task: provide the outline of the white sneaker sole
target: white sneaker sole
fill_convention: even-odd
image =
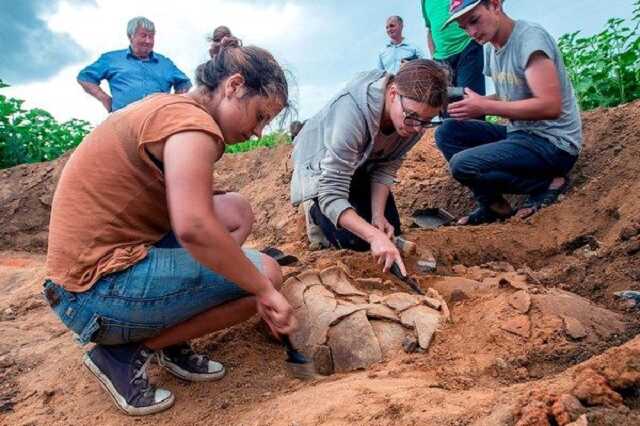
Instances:
[[[181,368],[175,364],[167,360],[161,352],[157,352],[156,359],[159,365],[175,376],[186,381],[197,382],[213,381],[222,379],[226,373],[224,367],[219,371],[212,373],[192,373]]]
[[[158,413],[172,407],[175,401],[175,397],[172,392],[168,398],[154,405],[146,407],[136,407],[129,405],[123,397],[118,393],[108,377],[102,373],[100,369],[94,364],[88,354],[84,354],[83,363],[92,374],[97,378],[100,385],[111,397],[117,407],[126,414],[132,416],[143,416]]]

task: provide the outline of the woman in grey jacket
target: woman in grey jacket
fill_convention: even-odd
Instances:
[[[377,70],[360,74],[353,80],[318,113],[307,122],[295,139],[293,155],[294,168],[291,186],[291,200],[294,205],[310,200],[308,226],[318,225],[327,240],[335,247],[364,251],[369,249],[386,272],[395,262],[406,273],[400,255],[390,238],[400,233],[399,216],[390,190],[405,155],[421,138],[423,129],[430,126],[431,120],[447,102],[447,74],[441,66],[431,60],[419,59],[403,64],[396,76]]]

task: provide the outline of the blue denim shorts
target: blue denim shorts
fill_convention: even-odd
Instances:
[[[123,271],[107,275],[98,280],[89,291],[79,293],[71,292],[51,281],[45,282],[43,295],[63,324],[76,334],[78,342],[83,345],[92,342],[107,345],[113,345],[144,340],[157,335],[163,330],[175,325],[211,308],[233,300],[248,296],[248,292],[197,262],[183,247],[164,247],[160,245],[149,249],[148,255],[145,259]],[[243,249],[248,259],[262,272],[261,253],[255,250]]]

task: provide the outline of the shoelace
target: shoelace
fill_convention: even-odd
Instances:
[[[149,383],[146,369],[148,365],[153,357],[153,355],[142,349],[139,356],[134,360],[134,363],[139,365],[136,370],[133,377],[130,382],[131,384],[140,385],[140,389],[142,393],[145,397],[151,397],[155,390],[153,386]],[[140,357],[145,357],[145,361],[141,363]]]

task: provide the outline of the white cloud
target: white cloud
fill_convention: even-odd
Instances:
[[[27,100],[26,107],[40,107],[46,109],[59,119],[64,120],[74,117],[88,120],[95,124],[104,119],[106,113],[98,102],[83,92],[75,80],[80,69],[96,59],[103,52],[124,48],[129,45],[126,36],[126,23],[134,16],[143,15],[154,21],[156,28],[155,50],[169,57],[191,78],[198,64],[208,59],[208,36],[216,26],[224,24],[230,27],[234,33],[251,44],[255,44],[273,51],[276,58],[286,53],[282,40],[290,41],[310,36],[308,22],[315,22],[314,27],[319,28],[317,17],[304,16],[304,9],[293,2],[262,5],[240,1],[220,0],[182,0],[179,4],[149,0],[126,1],[122,0],[96,0],[97,6],[62,1],[56,13],[45,18],[51,30],[66,33],[91,54],[88,62],[65,68],[48,81],[15,86],[2,91],[12,96]]]

